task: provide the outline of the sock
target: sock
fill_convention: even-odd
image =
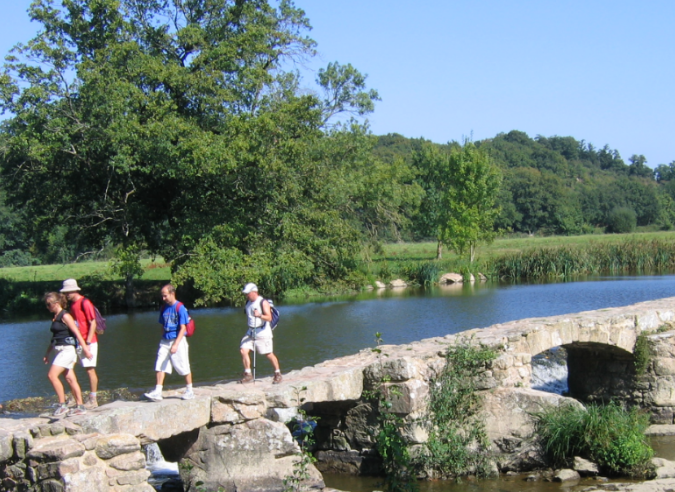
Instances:
[[[190,391],[191,389],[192,391],[192,384],[186,384],[186,390]]]
[[[275,370],[275,373],[279,373],[280,375],[280,370]]]
[[[156,385],[156,386],[155,390],[159,392],[161,392],[163,388],[163,385]]]
[[[95,398],[97,397],[97,393],[95,392],[90,392],[90,395]]]
[[[247,374],[251,374],[251,369],[246,369],[243,371]]]

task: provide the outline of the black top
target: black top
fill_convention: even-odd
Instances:
[[[50,330],[52,333],[52,339],[51,343],[54,345],[70,345],[65,342],[65,338],[72,337],[70,330],[66,324],[62,320],[63,316],[68,312],[63,308],[54,319],[51,325]]]

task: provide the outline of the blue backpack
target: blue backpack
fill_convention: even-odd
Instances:
[[[261,302],[261,308],[262,306],[262,302],[267,301],[270,307],[271,314],[272,316],[272,320],[270,321],[271,329],[274,330],[277,326],[279,322],[280,314],[277,308],[275,308],[272,300],[263,298]]]

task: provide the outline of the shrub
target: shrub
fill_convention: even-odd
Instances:
[[[419,458],[418,467],[431,470],[443,477],[455,477],[472,473],[486,477],[489,473],[488,449],[489,441],[478,413],[481,401],[476,388],[476,379],[496,357],[496,353],[487,347],[477,347],[461,339],[456,345],[449,347],[446,354],[447,365],[439,376],[430,386],[430,398],[429,407],[432,417],[427,419],[430,429],[426,452]]]
[[[632,209],[625,207],[616,207],[608,214],[606,231],[609,233],[627,233],[632,232],[636,229],[637,223],[637,218],[636,214]]]
[[[571,460],[577,455],[595,462],[606,473],[616,475],[628,475],[638,477],[646,477],[650,472],[653,452],[644,434],[649,424],[648,415],[636,409],[627,410],[618,404],[613,402],[603,406],[592,404],[587,409],[566,405],[550,408],[534,415],[537,421],[537,431],[543,447],[555,466],[569,466]]]

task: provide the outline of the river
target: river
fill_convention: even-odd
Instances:
[[[275,350],[284,372],[315,364],[324,360],[354,353],[375,343],[375,332],[381,332],[385,343],[400,344],[522,318],[549,316],[632,304],[637,302],[675,296],[675,275],[593,277],[584,281],[538,284],[511,284],[481,283],[425,289],[384,290],[336,300],[287,305],[276,303],[281,312],[280,326],[275,331]],[[121,388],[146,389],[154,385],[154,362],[158,341],[161,334],[155,311],[109,316],[107,333],[101,337],[98,369],[101,389]],[[0,359],[0,401],[23,397],[53,395],[53,390],[46,377],[48,367],[41,362],[50,338],[49,330],[50,316],[46,310],[29,319],[8,320],[0,323],[0,334],[7,348]],[[192,313],[197,325],[197,332],[190,340],[190,355],[195,383],[202,384],[237,378],[241,371],[241,361],[237,346],[245,330],[243,308],[194,309]],[[272,375],[271,367],[265,358],[258,358],[257,371],[259,377]],[[184,379],[174,374],[167,378],[166,385],[181,384]],[[77,373],[84,390],[88,390],[88,380],[80,367]]]

